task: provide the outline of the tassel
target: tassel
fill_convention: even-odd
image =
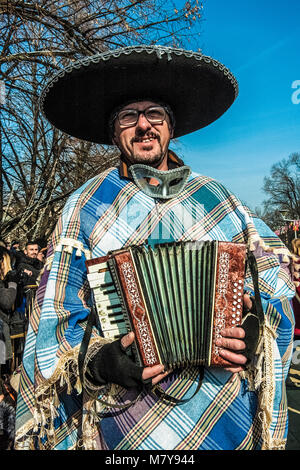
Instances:
[[[56,252],[61,252],[62,250],[62,245],[60,242],[55,249]]]
[[[75,386],[74,386],[78,394],[80,394],[82,391],[82,385],[80,379],[80,378],[78,375],[76,382]]]
[[[263,239],[260,238],[259,241],[259,246],[265,251],[267,251],[268,247],[264,242]]]
[[[39,423],[41,422],[40,415],[36,407],[34,410],[33,417],[33,419],[35,424],[34,425],[33,432],[37,432]]]
[[[72,389],[70,378],[70,372],[69,368],[66,372],[66,376],[65,379],[67,386],[67,394],[71,395]],[[68,365],[67,366],[68,368]]]
[[[60,387],[62,387],[65,381],[65,378],[63,372],[61,375],[60,381],[60,385],[59,383]]]
[[[50,408],[51,422],[54,421],[55,418],[59,416],[59,415],[53,403],[51,401],[50,404]]]
[[[54,392],[53,403],[56,408],[58,408],[58,407],[60,404],[59,397],[58,399],[58,394],[55,388]]]
[[[46,423],[46,419],[45,414],[43,409],[41,409],[41,423],[43,427],[44,427]]]
[[[76,251],[76,257],[81,257],[82,253],[81,249],[79,246],[78,249]]]
[[[64,248],[64,252],[71,254],[72,254],[73,250],[73,247],[70,245],[69,245]]]
[[[254,250],[255,252],[255,242],[251,239],[253,238],[249,238],[249,250],[253,252]]]

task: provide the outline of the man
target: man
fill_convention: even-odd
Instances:
[[[21,276],[28,276],[27,283],[34,285],[36,282],[40,272],[43,266],[43,264],[37,257],[40,249],[38,244],[34,241],[28,241],[25,246],[24,250],[15,252],[15,268]]]
[[[37,258],[40,249],[37,242],[28,240],[23,251],[16,251],[14,255],[14,269],[16,270],[19,281],[18,292],[16,303],[16,310],[24,314],[29,304],[31,304],[38,285],[40,273],[43,267],[43,262]]]
[[[237,97],[237,84],[231,73],[216,61],[202,55],[176,49],[153,46],[136,46],[109,52],[87,59],[61,72],[50,81],[41,98],[44,113],[55,126],[74,136],[103,144],[115,143],[121,151],[120,167],[110,169],[89,181],[71,196],[58,223],[48,251],[45,271],[42,278],[27,338],[18,403],[16,448],[178,450],[195,449],[284,449],[287,429],[287,413],[284,383],[290,361],[293,321],[289,300],[295,293],[289,274],[290,253],[273,233],[219,183],[210,178],[193,174],[169,148],[170,140],[210,124],[225,112]],[[257,259],[261,300],[265,316],[258,343],[257,333],[244,322],[229,330],[222,330],[219,342],[220,354],[231,363],[225,369],[205,367],[200,378],[198,367],[190,366],[166,372],[162,365],[143,368],[134,364],[127,352],[134,339],[133,332],[113,342],[94,327],[83,365],[80,349],[90,312],[91,302],[85,260],[98,257],[125,246],[179,240],[226,240],[246,244]],[[259,310],[260,302],[253,303],[254,283],[248,274],[244,289],[244,313]],[[165,395],[155,394],[157,384]]]

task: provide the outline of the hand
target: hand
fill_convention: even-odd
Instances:
[[[150,367],[146,367],[143,369],[142,378],[143,380],[148,382],[151,379],[152,386],[156,385],[159,382],[165,377],[168,375],[169,371],[164,372],[164,366],[160,364]],[[133,332],[130,332],[125,336],[121,339],[121,343],[124,349],[126,349],[133,343],[135,336]]]
[[[108,383],[115,383],[127,389],[134,388],[140,389],[157,384],[160,380],[166,376],[168,372],[165,373],[163,365],[159,365],[144,368],[138,365],[126,354],[126,350],[133,342],[135,337],[133,332],[131,332],[120,339],[104,345],[91,360],[87,367],[88,379],[97,385],[104,385]]]
[[[232,366],[225,367],[224,369],[230,372],[234,373],[241,372],[249,359],[244,355],[239,352],[246,349],[246,344],[244,340],[246,335],[245,330],[241,327],[235,327],[233,328],[224,328],[221,332],[222,338],[220,338],[216,341],[216,345],[220,347],[219,354],[225,359],[232,363]],[[253,306],[249,294],[244,294],[244,309],[250,312]]]
[[[29,276],[32,276],[32,271],[28,270],[29,269],[24,269],[23,272]]]

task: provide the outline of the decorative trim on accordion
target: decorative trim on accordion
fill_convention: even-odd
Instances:
[[[147,364],[152,365],[157,364],[157,356],[153,347],[152,344],[150,332],[148,324],[144,319],[146,314],[145,308],[143,307],[143,303],[140,297],[139,290],[136,282],[135,277],[134,269],[131,263],[125,261],[120,267],[122,271],[124,277],[125,283],[127,290],[129,296],[133,307],[132,311],[132,315],[136,321],[135,326],[140,337],[141,341],[140,345],[143,350]],[[142,317],[136,315],[136,308],[138,307],[140,312],[142,312]]]
[[[218,257],[217,286],[215,304],[214,339],[212,353],[212,362],[224,361],[219,354],[220,349],[214,342],[221,337],[221,329],[234,327],[240,324],[242,319],[244,279],[243,274],[244,264],[244,260],[241,256],[242,252],[235,251],[233,252],[231,248],[232,244],[224,242],[222,245],[222,252],[221,250]],[[235,265],[234,270],[232,265]]]
[[[219,283],[217,291],[216,306],[215,334],[216,339],[221,337],[221,330],[226,327],[225,318],[226,320],[225,310],[227,307],[227,299],[226,297],[228,289],[229,277],[230,257],[229,253],[225,252],[220,254],[219,259],[219,267],[218,269]],[[219,355],[220,348],[214,344],[214,354]]]

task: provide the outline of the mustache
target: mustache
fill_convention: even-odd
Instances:
[[[145,137],[150,138],[156,138],[160,144],[160,135],[152,132],[149,133],[145,132],[147,133],[137,136],[133,137],[131,140],[131,144],[133,144],[135,142],[141,142]]]

